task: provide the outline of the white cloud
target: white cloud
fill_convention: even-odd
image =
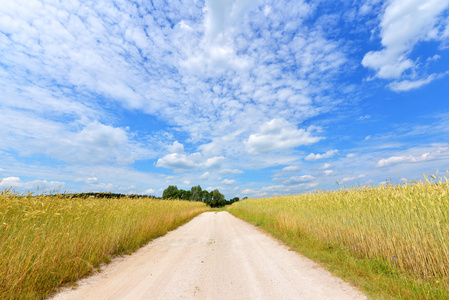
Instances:
[[[383,167],[387,166],[404,162],[413,162],[411,163],[426,161],[432,159],[434,156],[429,153],[425,153],[420,156],[416,157],[411,155],[405,156],[393,156],[386,159],[381,159],[377,164],[378,167]]]
[[[311,181],[315,179],[315,177],[310,175],[304,175],[300,176],[294,176],[287,178],[277,180],[280,181],[285,185],[287,186],[290,185],[295,185],[300,183],[307,182]]]
[[[216,187],[210,186],[204,189],[210,192],[216,189],[219,190],[224,190],[219,186],[214,186]]]
[[[332,165],[328,163],[324,163],[322,167],[319,168],[322,169],[328,169],[332,167]]]
[[[308,183],[302,183],[292,186],[291,189],[299,190],[302,191],[306,189],[311,189],[316,187],[320,184],[317,182],[310,182]]]
[[[234,0],[227,1],[217,0],[205,0],[205,7],[204,38],[199,44],[199,48],[197,48],[195,53],[190,53],[189,57],[181,62],[181,66],[194,73],[214,74],[218,74],[228,69],[241,70],[251,65],[251,59],[247,56],[237,55],[233,39],[233,35],[236,27],[240,25],[244,16],[251,10],[257,8],[260,2],[259,0],[242,0],[238,1]]]
[[[219,157],[213,157],[205,160],[199,152],[191,154],[177,153],[172,153],[165,156],[159,159],[156,164],[157,167],[161,167],[181,171],[193,170],[201,168],[218,168],[221,164],[225,158],[221,156]]]
[[[243,17],[249,10],[253,9],[259,5],[261,1],[259,0],[231,0],[227,1],[221,0],[206,0],[206,18],[205,22],[206,32],[206,38],[210,40],[222,39],[226,34],[226,32],[232,30],[232,27],[236,25],[236,23],[240,22]]]
[[[356,119],[359,121],[364,121],[371,118],[371,115],[367,115],[369,114],[362,116],[361,116]]]
[[[8,177],[0,180],[0,187],[8,188],[11,187],[29,191],[39,188],[40,192],[45,189],[47,191],[61,188],[65,186],[65,182],[53,181],[41,180],[23,181],[18,177]]]
[[[0,111],[0,126],[9,129],[0,133],[0,138],[7,143],[6,149],[12,149],[26,156],[37,153],[46,155],[54,159],[75,164],[101,164],[108,163],[131,164],[137,159],[149,158],[153,155],[151,150],[140,143],[130,139],[130,134],[127,129],[104,124],[97,121],[91,121],[83,119],[67,124],[42,118],[32,113],[28,113],[7,109]]]
[[[393,0],[388,2],[380,24],[383,50],[377,51],[371,51],[366,54],[362,61],[363,66],[375,70],[377,78],[390,79],[400,79],[406,71],[416,67],[416,63],[408,57],[416,44],[423,41],[436,40],[440,38],[433,33],[438,30],[438,22],[440,14],[449,7],[449,1],[445,0],[413,0],[407,1],[397,0]],[[393,84],[391,88],[398,90],[407,90],[413,87],[411,83],[404,83],[401,85]],[[417,80],[414,86],[414,88],[429,83],[431,80],[429,76],[426,80]]]
[[[237,181],[233,180],[225,179],[222,181],[223,184],[230,185],[235,183]]]
[[[150,195],[154,194],[155,192],[155,190],[153,189],[148,189],[144,191],[143,194]]]
[[[316,154],[312,153],[306,156],[304,159],[308,161],[315,161],[321,159],[329,158],[333,156],[338,153],[338,150],[334,149],[335,150],[330,150],[322,154]]]
[[[203,167],[208,168],[219,168],[221,164],[225,159],[223,156],[219,156],[217,157],[213,157],[208,159],[204,162]]]
[[[173,144],[168,146],[167,148],[171,153],[175,153],[180,154],[184,153],[184,145],[180,143],[177,141],[176,140]]]
[[[282,170],[282,172],[298,172],[302,169],[298,166],[286,166],[288,167],[284,167]]]
[[[199,175],[199,179],[208,179],[210,177],[210,173],[208,172],[204,172],[200,177]]]
[[[404,151],[397,152],[396,154],[384,159],[380,159],[377,164],[377,167],[385,167],[398,164],[409,163],[416,164],[422,162],[426,162],[425,166],[426,165],[430,165],[429,161],[440,161],[449,158],[449,145],[444,143],[440,143],[436,144],[430,144],[429,146],[423,147],[410,148]]]
[[[6,178],[1,179],[0,184],[0,186],[7,187],[16,186],[22,183],[19,177],[8,177]]]
[[[334,172],[333,170],[325,170],[324,173],[326,176],[332,175]]]
[[[412,81],[409,80],[395,81],[389,84],[390,89],[397,92],[406,91],[407,91],[418,88],[431,82],[435,79],[439,77],[434,74],[431,75],[424,79]]]
[[[436,54],[432,57],[430,57],[426,60],[429,62],[433,61],[437,61],[442,58],[441,57],[441,56]]]
[[[288,149],[303,145],[307,145],[318,142],[323,137],[314,137],[307,131],[303,129],[297,129],[294,125],[283,119],[274,119],[260,126],[258,133],[250,135],[247,142],[245,144],[247,151],[252,154],[266,153],[272,151]]]
[[[288,189],[285,185],[274,185],[270,186],[264,187],[263,186],[262,191],[271,191],[269,192],[276,191],[282,191],[282,190],[284,191]]]
[[[361,175],[352,177],[346,177],[341,180],[341,184],[342,183],[355,180],[356,179],[364,178],[367,175],[362,174]]]
[[[110,183],[100,183],[89,186],[92,188],[88,191],[97,192],[101,192],[103,191],[110,192],[115,188],[114,184]],[[131,191],[126,191],[129,192]]]
[[[257,193],[257,191],[250,189],[245,189],[240,192],[245,195],[253,194]]]
[[[202,158],[200,153],[194,153],[190,155],[174,153],[166,155],[162,158],[158,159],[156,166],[170,169],[181,170],[192,170],[198,168],[202,163]]]

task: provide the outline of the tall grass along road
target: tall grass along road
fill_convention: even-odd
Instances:
[[[334,277],[314,263],[281,245],[275,240],[259,231],[253,226],[232,216],[226,212],[205,212],[185,225],[152,242],[131,256],[125,257],[109,265],[100,273],[79,283],[79,288],[58,294],[54,299],[266,299],[364,299],[366,298],[349,285]]]
[[[180,201],[166,201],[143,198],[133,199],[129,197],[113,198],[76,198],[65,195],[53,196],[17,196],[5,190],[0,196],[0,299],[38,299],[48,296],[62,284],[72,282],[88,274],[102,263],[110,261],[113,256],[135,250],[154,238],[160,236],[186,222],[208,209],[204,203]]]
[[[445,182],[431,182],[427,181],[410,184],[346,189],[330,192],[319,192],[299,195],[245,200],[233,204],[229,212],[270,232],[307,256],[325,265],[342,277],[361,287],[375,298],[412,299],[449,299],[449,184]]]

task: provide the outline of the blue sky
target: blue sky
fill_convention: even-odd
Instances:
[[[336,188],[340,185],[375,185],[390,179],[394,181],[421,179],[423,173],[445,172],[449,166],[449,0],[281,1],[246,0],[166,1],[85,1],[3,0],[0,10],[0,168],[0,188],[13,187],[18,191],[35,190],[37,186],[74,192],[103,191],[160,195],[167,186],[173,184],[186,189],[196,184],[210,190],[217,188],[227,197],[257,197]]]

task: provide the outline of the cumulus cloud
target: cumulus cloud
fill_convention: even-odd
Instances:
[[[319,168],[322,169],[328,169],[332,167],[332,165],[328,163],[324,163],[322,167]]]
[[[209,158],[205,160],[199,152],[191,154],[177,153],[172,153],[165,156],[159,159],[156,164],[157,167],[161,167],[181,171],[193,170],[201,168],[218,168],[224,160],[225,158],[221,156]]]
[[[148,189],[143,192],[143,193],[147,195],[151,195],[155,193],[155,190],[153,189]]]
[[[333,156],[338,153],[338,150],[334,149],[335,150],[330,150],[322,154],[317,154],[311,153],[305,157],[305,160],[310,161],[315,161],[321,159],[329,158]]]
[[[184,151],[184,145],[182,144],[177,141],[176,140],[173,144],[168,146],[167,149],[172,153],[182,154]]]
[[[294,125],[283,119],[274,119],[260,126],[259,133],[251,134],[245,144],[247,151],[252,154],[266,153],[268,152],[287,149],[297,147],[303,145],[307,145],[315,143],[322,139],[322,137],[315,137],[311,135],[311,133],[303,129],[297,129]]]
[[[440,35],[435,33],[439,31],[438,22],[441,15],[449,6],[449,1],[431,0],[424,1],[420,0],[405,1],[399,0],[394,0],[388,2],[380,24],[382,50],[368,52],[364,57],[362,61],[362,66],[375,70],[377,78],[388,79],[399,79],[403,77],[403,73],[416,67],[416,63],[409,57],[412,50],[419,42],[433,40],[441,40]],[[389,86],[394,90],[399,91],[403,91],[418,87],[431,82],[434,78],[432,75],[424,79],[415,80],[414,83],[405,81],[401,83],[395,83]]]
[[[342,183],[355,180],[356,179],[364,178],[367,175],[362,174],[358,176],[348,177],[346,177],[341,180],[341,184]]]
[[[410,155],[406,156],[393,156],[386,159],[382,159],[378,161],[377,166],[379,167],[383,167],[387,166],[404,162],[410,162],[412,163],[426,161],[431,159],[435,156],[430,154],[432,153],[425,153],[420,156],[414,156]]]
[[[233,180],[225,179],[222,181],[223,184],[230,185],[235,183],[237,181]]]
[[[26,191],[37,189],[38,186],[40,190],[46,189],[44,190],[50,190],[57,189],[61,188],[65,186],[65,182],[53,181],[41,180],[23,181],[18,177],[7,177],[0,180],[0,187],[7,188],[11,187],[23,190],[28,190]]]
[[[6,149],[13,149],[26,156],[37,153],[46,155],[57,160],[77,164],[101,164],[108,163],[131,164],[137,159],[149,158],[154,154],[144,145],[131,139],[127,129],[104,124],[100,122],[83,119],[72,123],[65,124],[61,122],[45,119],[32,113],[28,113],[7,109],[0,111],[0,126],[9,129],[0,133],[0,138],[8,142]]]
[[[324,173],[326,176],[332,175],[334,172],[333,170],[325,170]]]
[[[170,169],[181,170],[192,170],[198,168],[202,163],[202,158],[200,153],[195,153],[188,155],[184,154],[172,153],[158,159],[156,166]]]
[[[223,156],[217,156],[219,157],[215,157],[209,158],[204,162],[203,167],[208,168],[218,168],[220,167],[222,163],[225,159]]]

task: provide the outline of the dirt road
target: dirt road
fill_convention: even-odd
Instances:
[[[309,260],[302,257],[261,232],[255,227],[238,219],[226,212],[208,212],[197,217],[187,224],[152,242],[132,255],[118,259],[104,268],[102,272],[79,282],[79,288],[61,292],[53,299],[237,299],[367,299],[353,288]]]

